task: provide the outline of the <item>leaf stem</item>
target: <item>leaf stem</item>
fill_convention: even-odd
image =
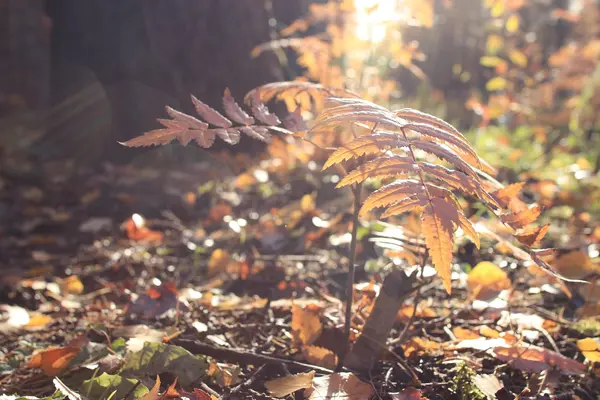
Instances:
[[[351,237],[351,241],[349,259],[349,266],[346,289],[346,298],[345,321],[344,329],[345,341],[345,348],[343,353],[339,359],[336,369],[338,372],[342,369],[345,357],[349,351],[350,343],[350,335],[352,315],[353,291],[353,286],[355,278],[355,273],[356,267],[355,263],[356,259],[357,233],[359,222],[359,216],[361,197],[362,183],[358,183],[353,187],[354,203],[353,217]]]

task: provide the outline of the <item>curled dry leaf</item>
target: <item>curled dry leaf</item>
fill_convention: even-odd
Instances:
[[[467,280],[468,289],[475,299],[482,300],[490,300],[497,296],[502,290],[510,289],[511,285],[511,282],[506,272],[491,262],[484,261],[476,265],[469,274]]]
[[[315,374],[315,370],[310,372],[290,375],[265,382],[264,385],[272,396],[279,398],[285,397],[299,390],[310,388],[312,385]]]
[[[291,310],[292,316],[291,326],[292,330],[292,336],[296,344],[306,346],[311,345],[321,334],[323,329],[318,312],[308,308],[303,308],[293,303]]]
[[[492,354],[497,358],[503,361],[510,363],[513,367],[524,371],[538,373],[552,368],[556,368],[564,374],[580,374],[586,371],[585,365],[578,361],[566,357],[559,353],[546,349],[534,346],[524,346],[506,347],[497,347],[493,349]]]
[[[548,231],[550,226],[551,225],[547,224],[540,227],[533,228],[526,231],[515,236],[519,242],[529,247],[537,245],[544,238]]]

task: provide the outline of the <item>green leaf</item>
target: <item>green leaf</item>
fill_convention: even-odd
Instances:
[[[164,372],[168,372],[178,377],[180,382],[184,387],[196,383],[205,374],[208,364],[204,356],[195,356],[185,349],[181,347],[162,343],[152,343],[146,342],[140,351],[133,353],[128,353],[125,359],[124,365],[121,372],[123,376],[131,377],[140,377],[146,375],[157,375]]]
[[[131,379],[125,378],[119,375],[114,375],[103,373],[103,374],[95,378],[84,381],[82,385],[82,394],[91,399],[98,398],[96,399],[111,397],[111,393],[115,393],[116,398],[124,398],[134,386],[138,383],[138,379]],[[134,397],[136,398],[140,397],[149,392],[148,388],[144,384],[139,384],[135,389],[133,393]]]

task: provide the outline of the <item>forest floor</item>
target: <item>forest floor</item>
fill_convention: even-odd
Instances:
[[[418,218],[410,215],[394,228],[374,220],[364,221],[358,229],[357,272],[353,295],[352,342],[358,337],[386,277],[394,269],[419,270],[419,285],[399,307],[381,359],[365,372],[345,370],[334,372],[337,358],[345,350],[344,311],[353,200],[346,191],[334,189],[336,178],[271,147],[270,161],[258,164],[242,156],[212,156],[208,161],[171,168],[106,165],[96,170],[82,168],[68,161],[40,163],[14,156],[5,156],[0,167],[0,313],[0,398],[32,397],[59,399],[273,398],[350,399],[600,399],[600,381],[593,363],[600,360],[598,308],[599,292],[595,279],[600,235],[595,216],[574,210],[566,217],[548,217],[551,228],[544,246],[560,248],[553,265],[594,279],[592,285],[566,285],[534,272],[506,250],[508,244],[482,239],[481,250],[460,239],[453,269],[452,294],[448,296],[431,266],[421,264]],[[528,199],[547,200],[547,190],[535,182],[525,188]]]

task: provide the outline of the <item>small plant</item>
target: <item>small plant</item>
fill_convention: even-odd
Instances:
[[[479,236],[475,227],[463,212],[456,195],[475,197],[508,226],[515,230],[515,236],[527,251],[520,250],[520,258],[536,263],[552,275],[558,276],[541,258],[549,250],[531,250],[545,235],[547,226],[522,232],[525,226],[535,221],[541,212],[539,207],[530,207],[516,198],[523,185],[516,184],[504,188],[484,171],[493,172],[492,168],[479,158],[465,137],[452,126],[439,118],[411,109],[390,110],[357,97],[354,93],[341,89],[330,89],[318,84],[306,82],[278,82],[259,87],[249,92],[245,98],[254,118],[247,114],[226,89],[223,101],[226,117],[194,97],[192,99],[201,120],[167,107],[171,120],[158,119],[164,127],[123,143],[131,147],[167,144],[176,139],[184,145],[194,141],[204,148],[211,147],[217,135],[229,144],[238,143],[241,133],[262,141],[270,141],[272,132],[297,136],[308,140],[309,135],[335,135],[341,132],[350,133],[350,139],[333,150],[323,168],[338,167],[346,174],[337,187],[351,186],[354,198],[353,223],[349,272],[347,287],[346,334],[349,338],[358,221],[361,215],[377,208],[385,208],[383,217],[393,216],[415,209],[420,210],[420,221],[428,252],[447,292],[451,293],[451,265],[453,253],[453,233],[460,228],[479,246]],[[306,96],[314,103],[327,105],[309,129],[301,116],[300,106],[283,121],[286,128],[280,127],[281,121],[263,104],[273,99],[289,102],[304,98],[296,103],[307,107]],[[361,202],[362,183],[369,178],[394,178],[390,181]],[[436,162],[426,161],[432,155]]]

